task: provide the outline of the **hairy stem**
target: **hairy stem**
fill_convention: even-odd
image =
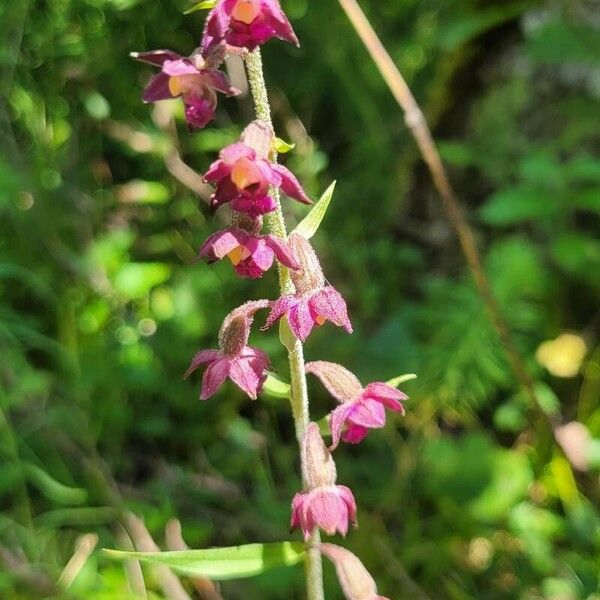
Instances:
[[[291,404],[297,440],[301,444],[310,419],[303,351],[303,344],[297,338],[288,348],[291,388]],[[260,50],[258,48],[246,55],[245,60],[250,88],[254,101],[257,118],[272,127],[271,113],[262,65]],[[320,538],[319,533],[316,529],[310,540],[305,564],[307,600],[324,600],[321,554],[319,550]],[[286,224],[281,207],[279,190],[273,187],[270,192],[277,205],[277,210],[266,215],[265,223],[270,232],[285,240],[287,236]],[[287,269],[279,264],[278,269],[281,294],[294,293],[294,287]],[[277,161],[277,152],[272,148],[269,158],[273,161]],[[306,486],[305,465],[301,464],[303,483]]]

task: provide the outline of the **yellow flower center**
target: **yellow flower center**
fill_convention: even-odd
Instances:
[[[231,14],[235,20],[248,24],[252,23],[260,13],[260,0],[238,0]]]
[[[326,321],[326,320],[323,316],[319,315],[316,316],[315,322],[319,325],[323,325]]]
[[[231,172],[231,179],[238,189],[244,189],[252,185],[260,182],[260,176],[254,164],[250,160],[243,158],[236,162]]]
[[[168,83],[169,90],[172,96],[179,96],[182,92],[181,85],[180,76],[171,76]]]
[[[184,95],[193,90],[199,84],[196,76],[192,74],[186,74],[182,75],[172,76],[169,78],[168,87],[172,96]]]
[[[236,266],[242,261],[247,258],[251,254],[246,247],[240,245],[235,248],[227,255],[233,265]]]

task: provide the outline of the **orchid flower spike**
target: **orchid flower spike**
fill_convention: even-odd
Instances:
[[[271,303],[271,311],[262,330],[268,328],[285,315],[292,331],[297,338],[304,342],[308,337],[315,325],[321,325],[327,321],[344,328],[348,333],[352,333],[352,326],[348,317],[346,304],[343,298],[336,289],[326,283],[317,257],[309,242],[301,235],[293,233],[289,237],[289,245],[300,268],[290,273],[296,289],[296,293],[285,295]]]
[[[240,141],[226,147],[219,153],[219,159],[212,164],[204,176],[205,181],[215,184],[216,189],[210,200],[210,205],[213,210],[230,201],[232,209],[254,217],[271,212],[277,208],[276,202],[269,194],[269,186],[280,188],[286,195],[304,204],[312,204],[296,177],[284,166],[271,162],[267,158],[273,135],[272,130],[260,122],[255,121],[246,128]]]
[[[329,414],[329,423],[332,435],[331,451],[338,446],[340,439],[349,443],[358,443],[366,437],[369,429],[378,429],[384,427],[386,419],[385,408],[404,415],[404,408],[401,402],[408,398],[404,393],[382,382],[369,383],[364,389],[356,376],[344,367],[336,363],[322,361],[306,362],[305,369],[306,373],[311,373],[319,378],[330,394],[342,404]]]
[[[228,377],[252,399],[256,399],[262,388],[270,363],[268,356],[261,350],[247,345],[254,314],[258,309],[265,308],[269,301],[262,300],[248,302],[232,311],[224,320],[219,333],[219,349],[200,350],[193,358],[184,376],[186,378],[202,365],[207,365],[202,380],[200,399],[204,400],[209,398],[215,394]]]
[[[345,536],[351,523],[356,524],[356,503],[352,492],[348,487],[335,484],[337,476],[335,464],[332,457],[324,443],[319,432],[319,426],[315,423],[309,423],[302,444],[302,463],[306,468],[305,479],[307,481],[308,489],[295,495],[292,501],[291,529],[301,528],[306,541],[317,526],[328,535],[334,535],[336,531]]]
[[[201,46],[205,52],[224,42],[231,46],[252,50],[274,37],[299,45],[298,40],[289,21],[281,8],[278,0],[218,0],[216,6],[212,9],[207,18]]]
[[[231,86],[227,77],[223,72],[212,66],[212,61],[205,60],[200,54],[196,53],[187,58],[169,50],[157,50],[146,52],[134,52],[130,55],[135,59],[161,68],[160,72],[151,79],[144,92],[143,97],[143,102],[153,102],[180,97],[183,101],[185,108],[185,117],[190,128],[195,129],[203,128],[214,118],[217,101],[217,91],[229,96],[239,95],[240,91]]]
[[[347,600],[390,600],[377,594],[377,587],[373,578],[358,558],[353,553],[346,549],[336,545],[328,543],[324,543],[320,545],[320,550],[322,554],[332,561],[335,567],[338,579]]]
[[[235,271],[239,276],[249,278],[260,278],[272,265],[275,258],[283,265],[292,269],[300,268],[286,242],[274,235],[258,235],[262,225],[262,217],[257,217],[253,219],[240,214],[235,225],[215,233],[208,238],[200,248],[198,258],[205,260],[209,264],[227,257],[231,261]]]

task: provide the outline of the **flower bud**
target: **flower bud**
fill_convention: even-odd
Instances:
[[[318,425],[312,421],[308,426],[303,441],[302,450],[302,461],[306,471],[305,475],[308,483],[308,489],[311,490],[320,487],[334,486],[337,476],[335,463],[320,434]]]
[[[242,316],[239,316],[229,321],[228,325],[222,331],[219,337],[219,345],[223,352],[227,356],[236,356],[240,354],[243,348],[247,345],[250,329],[250,321]]]
[[[296,260],[300,266],[300,269],[290,274],[298,294],[304,294],[316,290],[325,286],[325,281],[319,261],[310,243],[301,234],[292,233],[289,237],[289,245],[293,253]]]
[[[267,300],[248,301],[228,314],[225,318],[219,332],[219,346],[226,356],[237,356],[247,344],[255,312],[260,309],[265,308],[269,305]]]
[[[378,594],[376,584],[373,578],[358,558],[348,550],[336,545],[327,543],[323,543],[320,547],[321,553],[331,560],[335,567],[338,579],[347,600],[388,600]]]

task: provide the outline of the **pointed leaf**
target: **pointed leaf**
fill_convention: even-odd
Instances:
[[[275,137],[273,142],[273,146],[277,153],[282,154],[288,153],[295,148],[296,144],[294,143],[289,143],[279,137]]]
[[[316,204],[312,208],[306,216],[298,225],[293,232],[302,235],[305,239],[309,239],[314,235],[321,223],[324,217],[332,198],[336,183],[335,180],[327,189]]]
[[[223,580],[236,579],[254,576],[277,567],[295,565],[303,559],[305,551],[304,545],[300,543],[282,542],[281,543],[253,544],[231,547],[179,551],[157,552],[130,552],[105,549],[106,555],[119,560],[128,560],[133,559],[166,566],[182,574],[194,577],[205,577],[215,580]]]
[[[262,389],[263,393],[274,398],[281,398],[286,399],[290,397],[291,389],[289,384],[279,379],[271,373],[268,373]]]
[[[208,10],[214,8],[217,0],[204,0],[194,5],[183,13],[187,15],[200,10]]]
[[[417,378],[417,375],[412,373],[408,374],[404,374],[391,379],[386,382],[390,387],[397,387],[401,384],[407,381],[412,380]]]

